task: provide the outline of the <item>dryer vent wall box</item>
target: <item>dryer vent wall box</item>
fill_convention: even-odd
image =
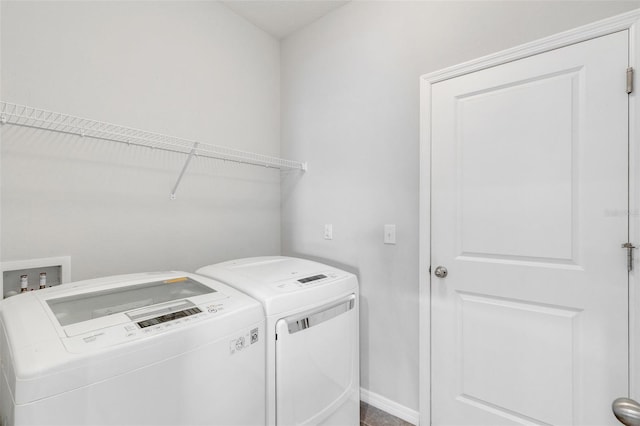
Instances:
[[[200,268],[197,273],[217,279],[244,292],[262,303],[266,314],[267,356],[267,422],[269,426],[298,424],[359,425],[359,316],[358,283],[355,275],[326,265],[302,259],[283,257],[260,257],[232,261]]]
[[[0,408],[3,426],[43,424],[50,425],[90,424],[111,425],[184,425],[188,424],[251,425],[265,424],[265,321],[261,304],[236,290],[212,279],[182,272],[164,272],[118,276],[67,284],[21,294],[3,300],[0,306],[0,333],[2,368]]]

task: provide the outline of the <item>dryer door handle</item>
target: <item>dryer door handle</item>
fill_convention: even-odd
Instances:
[[[356,295],[352,294],[346,298],[332,304],[326,305],[317,309],[300,314],[295,315],[284,319],[288,325],[289,335],[314,326],[334,318],[351,310],[355,307]]]

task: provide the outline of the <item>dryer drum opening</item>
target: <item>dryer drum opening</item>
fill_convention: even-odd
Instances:
[[[295,333],[314,326],[329,320],[349,311],[355,306],[355,293],[334,304],[320,308],[320,310],[316,310],[284,319],[287,323],[289,334]]]

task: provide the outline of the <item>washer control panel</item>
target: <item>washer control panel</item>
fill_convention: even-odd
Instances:
[[[230,301],[226,300],[219,300],[197,306],[193,306],[188,308],[149,317],[113,326],[67,338],[61,339],[69,352],[78,353],[114,345],[166,332],[193,324],[224,313]]]
[[[202,312],[201,308],[196,307],[184,310],[170,313],[153,318],[147,319],[143,321],[137,322],[137,324],[140,328],[144,328],[162,323],[197,314]]]

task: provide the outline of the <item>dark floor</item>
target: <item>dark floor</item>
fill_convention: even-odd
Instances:
[[[365,403],[361,401],[360,404],[360,426],[413,426],[412,424]]]

